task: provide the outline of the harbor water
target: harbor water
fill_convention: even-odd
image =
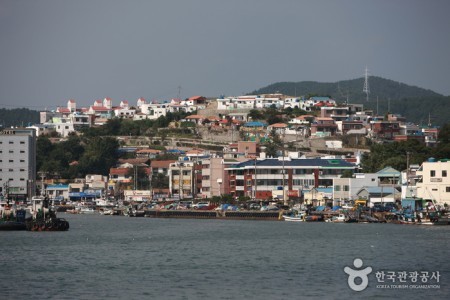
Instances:
[[[339,298],[372,299],[392,298],[409,299],[448,299],[450,294],[450,226],[426,226],[383,224],[355,224],[261,221],[134,218],[115,216],[59,214],[70,222],[70,230],[66,232],[32,232],[22,231],[0,232],[0,299],[335,299]],[[350,288],[345,267],[359,270],[370,266],[367,288],[359,292]],[[419,277],[416,282],[408,275],[418,271]],[[353,263],[358,258],[362,260],[363,267]],[[362,280],[357,278],[355,284],[362,284]],[[407,277],[399,276],[406,271]]]

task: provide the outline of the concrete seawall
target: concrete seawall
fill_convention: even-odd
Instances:
[[[145,217],[156,218],[182,218],[205,219],[217,219],[250,220],[273,220],[275,221],[282,220],[281,216],[281,212],[251,211],[213,211],[191,210],[146,210],[145,213]]]

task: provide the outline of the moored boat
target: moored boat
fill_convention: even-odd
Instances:
[[[25,221],[27,231],[67,231],[69,228],[69,223],[64,219],[56,217],[56,212],[49,207],[49,202],[48,198],[38,197],[33,197],[31,201],[32,201],[32,205],[30,211],[32,216]]]
[[[292,216],[284,215],[282,216],[285,221],[296,222],[304,222],[305,220],[304,216]]]
[[[12,205],[7,201],[2,200],[0,203],[0,230],[26,230],[25,220],[25,216],[26,212],[24,209],[17,209],[13,203]]]
[[[349,219],[343,214],[339,214],[338,216],[334,216],[330,219],[326,220],[327,222],[336,223],[343,223],[347,221],[345,220]]]

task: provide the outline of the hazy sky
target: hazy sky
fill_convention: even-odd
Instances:
[[[122,100],[128,100],[134,106],[139,96],[149,100],[165,100],[177,97],[181,85],[181,98],[197,95],[212,97],[222,95],[240,95],[279,81],[309,81],[332,82],[363,77],[366,65],[371,74],[450,95],[450,1],[444,0],[179,0],[0,0],[0,108],[26,107],[36,110],[66,105],[68,99],[75,99],[79,107],[88,106],[98,99],[111,97],[115,106]]]

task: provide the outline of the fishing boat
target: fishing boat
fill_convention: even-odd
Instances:
[[[0,202],[0,230],[26,230],[25,219],[26,211],[23,209],[17,209],[15,204],[10,204],[9,202],[2,199]]]
[[[95,212],[95,210],[91,207],[83,206],[78,208],[80,209],[78,210],[80,214],[94,214]]]
[[[64,219],[56,217],[56,213],[49,205],[49,199],[46,197],[33,197],[31,201],[31,207],[30,209],[31,217],[25,220],[26,228],[29,231],[67,231],[69,228],[69,222]]]
[[[113,209],[104,208],[100,208],[99,210],[99,214],[104,215],[113,215],[114,213]]]
[[[284,221],[295,222],[303,222],[305,220],[304,216],[292,216],[284,215],[282,216],[284,220]]]
[[[345,220],[349,219],[343,214],[339,214],[338,216],[334,216],[330,219],[327,219],[326,222],[337,223],[343,223],[347,221]]]
[[[283,213],[282,218],[285,220],[283,221],[296,222],[301,222],[305,221],[305,216],[306,216],[305,212],[298,212],[294,210],[294,212],[288,215],[284,215]]]

